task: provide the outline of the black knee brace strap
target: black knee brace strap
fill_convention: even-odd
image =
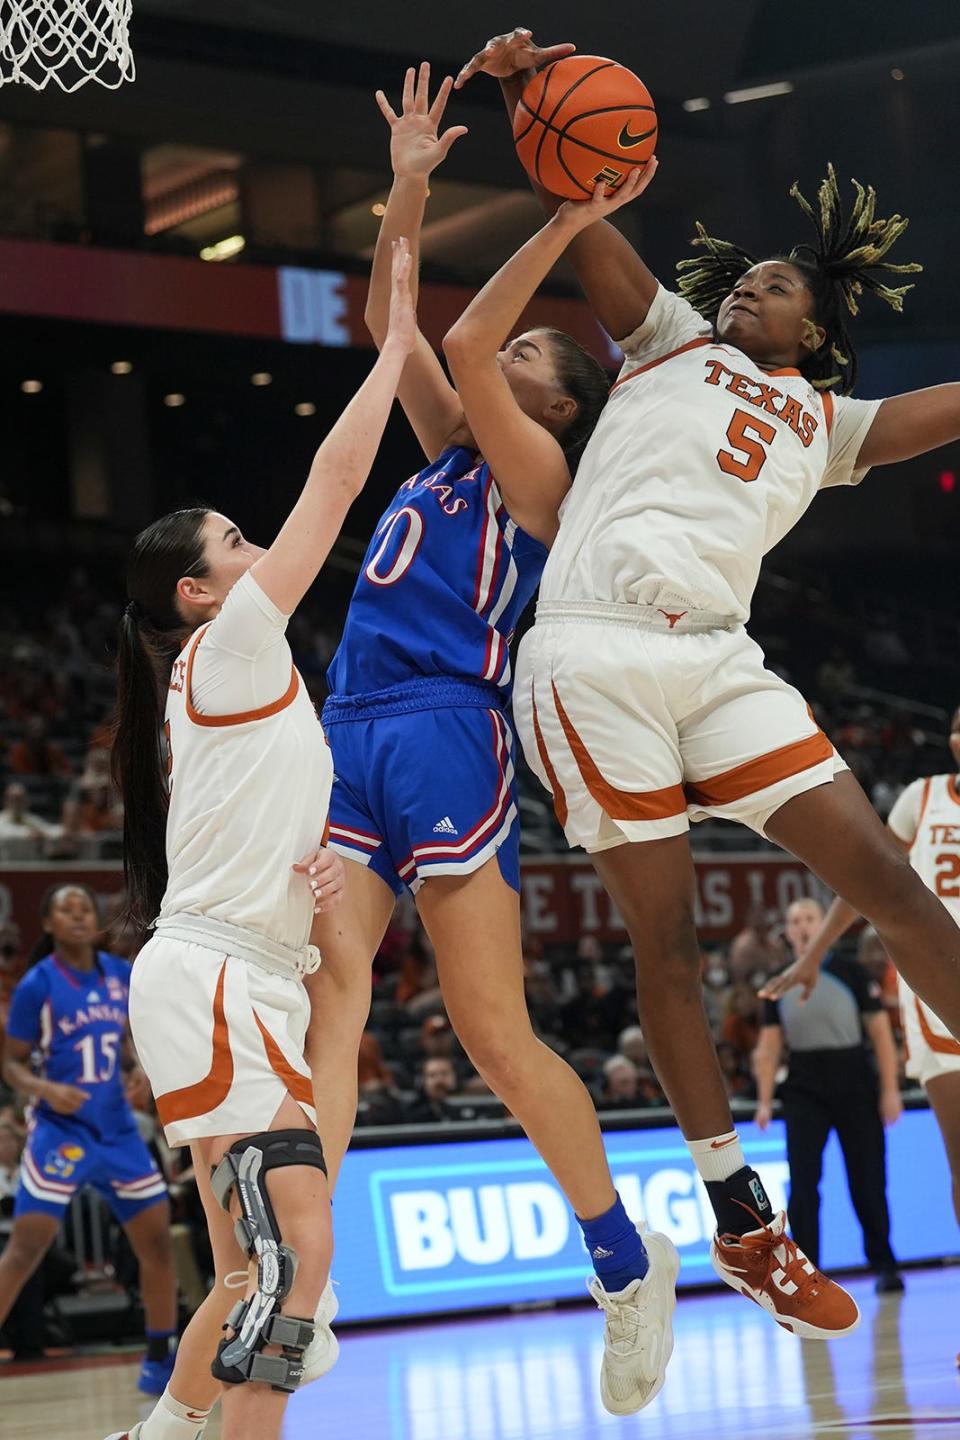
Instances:
[[[269,1169],[305,1165],[326,1172],[321,1143],[315,1132],[300,1129],[265,1132],[242,1139],[230,1148],[210,1179],[214,1193],[224,1208],[229,1209],[231,1191],[236,1187],[241,1214],[235,1225],[238,1243],[249,1256],[258,1256],[257,1292],[248,1300],[237,1302],[224,1328],[235,1333],[221,1342],[211,1371],[216,1378],[231,1385],[253,1380],[268,1383],[276,1390],[293,1391],[302,1379],[303,1355],[313,1338],[314,1321],[278,1314],[280,1304],[291,1289],[297,1266],[297,1256],[292,1247],[284,1244],[264,1178]],[[266,1344],[281,1345],[283,1354],[270,1357],[261,1353]]]

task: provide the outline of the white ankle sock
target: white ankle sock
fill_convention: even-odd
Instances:
[[[724,1135],[686,1142],[699,1173],[704,1182],[722,1182],[745,1167],[745,1161],[737,1133],[733,1131]]]
[[[200,1440],[211,1412],[211,1408],[204,1409],[182,1404],[174,1398],[167,1386],[148,1419],[141,1425],[140,1440]]]

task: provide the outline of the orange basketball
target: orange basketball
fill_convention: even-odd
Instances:
[[[575,199],[589,198],[597,182],[615,190],[633,169],[644,166],[654,151],[658,133],[655,109],[647,88],[635,74],[613,61],[599,56],[572,55],[547,66],[528,83],[516,108],[513,127],[518,156],[530,176],[554,195]]]

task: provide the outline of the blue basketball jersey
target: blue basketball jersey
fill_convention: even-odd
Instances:
[[[511,679],[508,644],[521,613],[536,589],[547,557],[547,547],[520,529],[508,516],[489,466],[466,447],[450,447],[431,465],[402,484],[379,523],[364,558],[338,649],[327,673],[332,694],[344,696],[374,693],[419,676],[469,677],[489,682],[508,695]]]
[[[87,1091],[90,1098],[69,1119],[89,1127],[99,1137],[132,1128],[135,1123],[123,1091],[120,1062],[127,1025],[130,962],[100,951],[93,971],[77,971],[52,954],[32,967],[18,984],[11,999],[7,1032],[12,1037],[36,1047],[45,1080],[73,1085]],[[64,1119],[40,1099],[35,1106],[38,1116]]]

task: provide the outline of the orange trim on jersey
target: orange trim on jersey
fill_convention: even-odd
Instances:
[[[958,788],[958,776],[947,777],[947,788],[948,794],[954,802],[960,805],[960,788]]]
[[[616,381],[609,392],[611,396],[620,386],[667,361],[691,350],[714,343],[711,337],[699,337],[670,352],[659,358],[640,366],[629,374]]]
[[[823,406],[827,436],[831,433],[834,416],[834,401],[831,391],[823,391],[821,395]]]
[[[555,706],[568,743],[587,788],[593,798],[612,820],[648,821],[671,818],[686,813],[686,803],[682,785],[678,784],[647,792],[631,792],[616,788],[606,780],[595,763],[563,707],[555,683],[552,687]]]
[[[928,805],[932,780],[933,777],[927,777],[924,782],[919,813],[916,827],[914,835],[909,843],[909,851],[912,861],[912,852],[918,840],[922,821]]]
[[[157,1110],[161,1123],[165,1126],[178,1121],[195,1118],[213,1111],[226,1100],[233,1082],[234,1066],[224,1005],[226,959],[221,966],[213,1002],[212,1058],[209,1071],[204,1079],[194,1084],[156,1097]]]
[[[532,718],[537,749],[551,788],[555,812],[561,827],[565,827],[568,815],[568,808],[565,795],[549,756],[540,725],[533,684],[531,684]]]
[[[298,1103],[304,1103],[312,1108],[314,1104],[312,1085],[310,1079],[292,1068],[279,1046],[265,1027],[254,1008],[253,1015],[262,1037],[266,1054],[271,1068],[284,1083],[292,1096]]]
[[[722,773],[693,782],[687,782],[684,787],[688,801],[693,804],[715,806],[731,804],[825,761],[832,757],[833,747],[825,734],[819,729],[814,735],[780,748]]]
[[[923,1005],[918,997],[914,996],[916,1011],[922,1036],[928,1047],[936,1053],[954,1056],[960,1056],[960,1043],[951,1037],[938,1036],[931,1028],[925,1014]]]
[[[803,378],[802,373],[799,369],[792,367],[784,367],[773,370],[764,370],[763,373],[775,377],[791,376]],[[757,367],[761,369],[764,367]]]
[[[191,647],[188,659],[184,695],[188,718],[195,724],[204,727],[222,727],[243,724],[267,718],[288,707],[296,697],[299,686],[299,678],[296,668],[292,667],[290,683],[286,692],[277,700],[267,705],[251,711],[229,715],[208,716],[200,714],[192,704],[192,672],[196,651],[208,626],[204,626],[198,633]]]

